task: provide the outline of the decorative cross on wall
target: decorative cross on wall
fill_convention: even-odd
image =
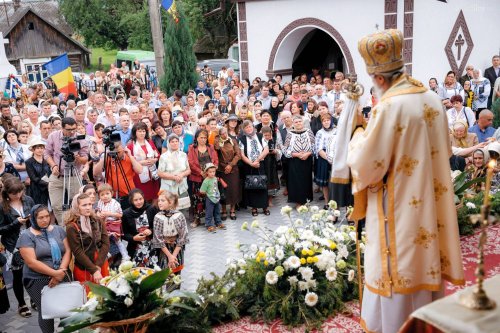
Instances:
[[[461,58],[461,46],[465,44],[465,40],[463,38],[461,34],[459,34],[457,40],[456,39],[455,44],[458,48],[458,56],[457,60],[460,60]]]

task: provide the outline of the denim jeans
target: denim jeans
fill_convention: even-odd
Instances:
[[[215,222],[215,226],[217,226],[222,223],[221,222],[221,206],[219,202],[217,203],[213,203],[208,197],[204,199],[206,200],[205,214],[205,225],[207,228],[214,225],[213,221],[212,223],[212,217]]]

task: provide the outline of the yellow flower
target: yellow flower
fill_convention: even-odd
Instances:
[[[270,265],[269,264],[269,263],[266,259],[264,262],[265,267],[266,266]]]
[[[140,272],[136,270],[137,271],[133,271],[132,274],[132,276],[135,278],[139,277],[140,273]]]
[[[315,253],[316,252],[312,250],[308,250],[308,254],[309,256],[313,256]]]
[[[301,258],[300,261],[301,265],[304,265],[306,263],[306,259],[305,258]]]
[[[312,257],[308,257],[307,259],[307,263],[310,264],[312,264],[314,262],[314,258]]]
[[[335,250],[337,246],[335,242],[330,242],[330,246],[329,244],[330,249]]]
[[[305,256],[308,254],[308,250],[307,249],[303,249],[301,252],[302,255]]]
[[[257,255],[259,256],[257,257],[264,258],[265,258],[266,255],[265,254],[263,251],[259,251]]]
[[[256,261],[256,262],[260,262],[261,260],[260,256],[257,256]]]
[[[319,260],[318,256],[314,256],[316,257],[313,257],[314,261],[314,263],[317,263]]]

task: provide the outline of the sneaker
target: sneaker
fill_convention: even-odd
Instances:
[[[226,226],[222,223],[218,225],[217,224],[217,228],[224,230],[226,230]]]
[[[209,226],[208,228],[207,226],[207,231],[211,233],[216,233],[216,228],[213,226]]]

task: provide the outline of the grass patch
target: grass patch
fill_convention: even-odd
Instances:
[[[91,60],[91,65],[88,69],[87,71],[92,72],[96,71],[97,70],[103,70],[108,71],[110,68],[110,64],[115,62],[116,60],[117,49],[107,50],[106,50],[102,48],[94,48],[92,49]],[[99,63],[99,57],[102,57],[102,69],[100,69],[98,65]]]

